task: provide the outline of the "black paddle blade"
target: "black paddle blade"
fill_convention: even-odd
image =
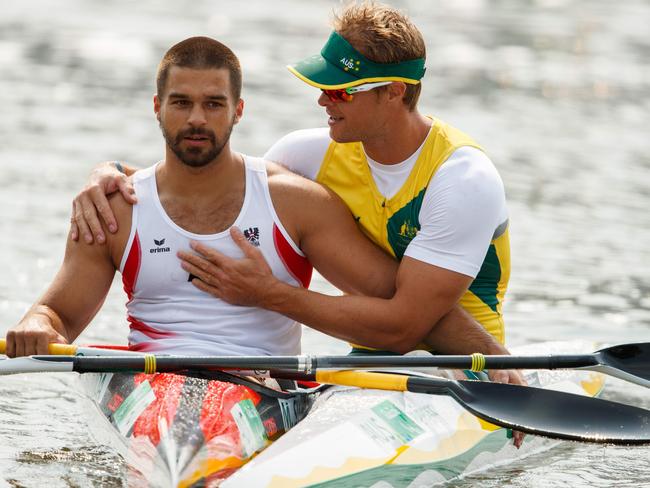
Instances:
[[[623,445],[650,444],[650,411],[610,401],[573,394],[531,387],[476,381],[448,381],[445,390],[465,408],[478,417],[495,424],[531,434],[560,439],[596,443]],[[443,393],[439,380],[434,380],[432,384],[426,385],[431,380],[422,378],[410,378],[408,391],[439,394]]]
[[[637,343],[635,344],[624,344],[603,349],[596,352],[600,364],[614,368],[628,374],[642,379],[650,383],[650,343]]]

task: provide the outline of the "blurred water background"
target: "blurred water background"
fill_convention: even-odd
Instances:
[[[650,3],[640,0],[491,0],[390,0],[391,4],[408,11],[426,37],[429,60],[420,109],[462,128],[483,144],[505,180],[512,223],[513,271],[506,309],[508,344],[588,337],[599,343],[650,341],[650,121]],[[160,57],[171,44],[192,35],[209,35],[226,43],[240,56],[244,71],[245,117],[233,136],[235,149],[258,156],[289,130],[326,125],[326,115],[316,103],[318,92],[295,79],[283,66],[319,50],[329,32],[327,20],[337,1],[239,1],[23,0],[2,3],[0,30],[0,333],[15,324],[52,278],[62,259],[72,197],[82,186],[93,164],[104,159],[123,159],[144,167],[160,158],[164,146],[151,109],[155,70]],[[125,464],[110,449],[96,444],[88,434],[79,395],[70,376],[24,375],[0,379],[0,486],[25,487],[123,486]],[[551,452],[457,482],[453,486],[578,487],[650,487],[649,450],[642,448],[619,448],[566,444]],[[121,286],[117,282],[101,312],[79,342],[124,343],[126,333]],[[312,353],[345,353],[348,346],[306,329],[303,350]],[[650,407],[650,395],[642,389],[613,380],[608,397]],[[317,279],[313,288],[336,293],[327,283]]]

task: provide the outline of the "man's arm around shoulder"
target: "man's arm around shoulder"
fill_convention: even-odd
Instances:
[[[107,226],[109,233],[116,233],[119,227],[118,222],[109,204],[107,196],[119,191],[126,201],[134,205],[137,201],[130,177],[138,170],[124,163],[112,161],[102,163],[92,170],[88,182],[84,188],[73,200],[73,209],[71,221],[71,239],[77,241],[81,235],[86,242],[90,244],[95,240],[100,244],[106,243],[106,230],[103,225]]]
[[[387,297],[394,295],[396,274],[398,265],[395,259],[390,256],[369,240],[360,230],[348,208],[336,194],[319,184],[296,175],[274,165],[269,164],[269,186],[274,206],[283,225],[316,269],[333,285],[348,293]]]

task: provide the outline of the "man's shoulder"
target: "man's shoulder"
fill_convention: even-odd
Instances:
[[[491,160],[483,150],[472,146],[462,146],[455,149],[448,157],[436,174],[439,176],[456,177],[463,179],[484,178],[486,177],[500,179],[497,169]]]
[[[267,167],[269,191],[275,208],[283,208],[293,215],[308,215],[315,216],[319,212],[332,210],[334,205],[339,205],[340,198],[330,190],[318,183],[294,173],[279,165],[272,162],[266,162]]]
[[[319,169],[331,141],[328,128],[316,128],[299,130],[289,133],[276,142],[264,155],[265,159],[276,162],[292,170],[309,178],[314,179]]]
[[[287,192],[298,195],[304,194],[307,192],[320,191],[318,190],[326,191],[324,187],[316,182],[302,176],[291,171],[282,165],[271,161],[265,160],[268,178],[269,189],[273,192]]]
[[[281,222],[294,241],[300,243],[305,231],[321,220],[323,214],[329,216],[337,212],[342,204],[338,202],[338,197],[325,187],[311,180],[294,173],[282,166],[271,162],[266,162],[268,178],[268,186],[272,204]]]
[[[495,166],[484,152],[474,147],[462,147],[455,150],[433,176],[427,188],[423,207],[431,210],[431,218],[437,219],[442,209],[449,216],[458,215],[459,209],[470,209],[477,214],[476,209],[486,212],[497,209],[500,216],[505,213],[505,191],[503,182]]]
[[[329,129],[325,127],[321,127],[317,128],[312,128],[295,130],[281,137],[271,148],[283,148],[285,149],[296,148],[306,144],[309,145],[316,143],[330,144],[331,140],[329,133]]]
[[[133,207],[131,204],[126,201],[122,194],[118,191],[108,196],[108,200],[111,207],[114,213],[127,214],[131,214]]]
[[[116,219],[119,224],[117,233],[113,234],[107,231],[103,222],[102,224],[106,233],[107,237],[113,239],[115,242],[120,244],[125,243],[129,235],[132,221],[133,205],[132,205],[126,201],[120,192],[116,192],[108,197],[109,204],[114,214]]]

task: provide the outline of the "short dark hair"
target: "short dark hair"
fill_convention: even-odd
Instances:
[[[242,83],[242,74],[239,60],[232,50],[218,41],[207,37],[191,37],[176,44],[167,51],[160,62],[157,73],[156,81],[158,97],[162,99],[170,68],[174,66],[196,69],[219,69],[224,68],[228,69],[230,76],[231,91],[235,101],[240,100]]]

